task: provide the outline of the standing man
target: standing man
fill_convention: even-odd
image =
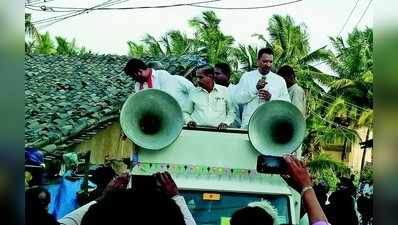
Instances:
[[[172,75],[164,70],[155,70],[149,67],[140,59],[133,58],[129,60],[124,69],[125,74],[130,77],[135,81],[135,91],[137,92],[145,89],[152,88],[159,89],[169,94],[175,98],[180,105],[182,107],[187,99],[189,94],[190,89],[194,87],[192,83],[184,77],[176,75]]]
[[[183,106],[183,112],[185,121],[189,127],[195,127],[198,125],[217,127],[219,129],[224,129],[230,126],[234,122],[235,114],[232,104],[228,99],[228,93],[226,87],[219,85],[214,82],[214,71],[213,67],[206,65],[196,70],[196,79],[198,84],[196,88],[191,89],[187,103]]]
[[[216,63],[214,67],[215,74],[214,81],[218,84],[227,87],[228,93],[228,99],[233,105],[235,112],[235,119],[232,126],[238,128],[240,127],[241,123],[241,117],[242,107],[235,102],[234,97],[236,89],[236,85],[231,83],[230,82],[231,71],[230,66],[226,63]]]
[[[304,89],[297,84],[296,77],[293,68],[287,65],[283,65],[278,71],[277,74],[283,77],[286,83],[290,97],[291,103],[295,105],[302,113],[305,119],[306,115],[306,98]]]
[[[274,100],[282,100],[290,102],[290,98],[288,92],[285,81],[278,75],[272,72],[271,71],[273,60],[273,51],[269,48],[263,48],[258,51],[257,61],[258,69],[247,72],[243,74],[237,86],[235,97],[236,102],[239,104],[244,104],[241,128],[247,129],[250,118],[256,109],[261,105],[266,102]]]

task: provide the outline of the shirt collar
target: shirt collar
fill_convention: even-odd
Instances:
[[[296,83],[295,83],[290,87],[287,89],[290,90],[296,87],[297,86],[299,85]]]
[[[219,86],[218,88],[219,84],[218,86],[214,81],[214,86],[212,91],[211,92],[215,91],[218,92],[219,90]],[[210,92],[207,92],[207,90],[199,86],[198,87],[197,86],[198,90],[208,93]]]

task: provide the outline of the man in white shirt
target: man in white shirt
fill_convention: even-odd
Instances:
[[[215,83],[223,86],[227,87],[228,93],[228,98],[231,102],[233,105],[235,112],[235,119],[232,126],[233,127],[239,128],[241,124],[241,111],[242,113],[241,107],[243,105],[238,105],[235,101],[233,96],[234,96],[236,89],[236,85],[231,83],[230,82],[231,70],[230,66],[226,63],[218,63],[214,65],[214,79]]]
[[[164,70],[155,70],[147,66],[142,60],[133,58],[129,60],[124,69],[124,73],[136,81],[135,86],[135,91],[137,92],[145,89],[152,88],[159,89],[169,94],[175,98],[182,108],[185,103],[188,97],[190,89],[194,87],[192,83],[184,77],[176,75],[172,75]]]
[[[198,85],[196,88],[191,89],[187,103],[183,106],[183,112],[185,121],[189,127],[196,127],[197,125],[217,127],[219,129],[224,129],[230,126],[234,122],[235,116],[233,105],[228,99],[228,93],[226,87],[214,83],[214,69],[210,66],[204,66],[196,70],[196,78]]]
[[[293,68],[287,65],[284,65],[278,70],[277,74],[283,77],[286,83],[288,90],[289,96],[290,94],[291,103],[295,105],[302,113],[305,118],[306,116],[306,98],[304,89],[297,84],[296,77]]]
[[[290,98],[288,92],[284,79],[271,71],[273,60],[273,51],[269,48],[263,48],[258,51],[257,61],[258,69],[244,73],[240,79],[235,94],[235,101],[239,104],[244,104],[242,116],[242,121],[241,128],[247,129],[250,118],[256,109],[265,102],[275,100],[282,100],[290,102]]]

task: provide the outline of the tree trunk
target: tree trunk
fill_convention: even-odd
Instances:
[[[361,169],[360,171],[362,172],[364,166],[366,155],[367,148],[365,144],[364,147],[362,157],[361,165]],[[367,130],[365,142],[367,142],[369,138],[370,133],[370,129],[368,128]]]
[[[347,142],[347,138],[346,137],[344,138],[343,151],[341,156],[341,160],[344,161],[346,157],[346,152]]]

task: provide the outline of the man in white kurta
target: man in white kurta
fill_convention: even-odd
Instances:
[[[136,92],[144,90],[150,88],[159,89],[169,94],[176,99],[181,107],[184,105],[187,100],[190,89],[194,87],[192,83],[184,77],[177,75],[172,75],[168,72],[164,70],[156,70],[147,66],[142,60],[136,59],[130,59],[125,68],[125,73],[136,81],[135,86],[135,90]]]
[[[258,107],[266,102],[274,100],[281,100],[290,102],[290,98],[288,92],[286,84],[283,78],[271,71],[273,59],[273,53],[271,49],[268,48],[264,48],[259,50],[257,62],[258,69],[244,73],[240,79],[234,97],[236,102],[243,105],[242,121],[241,128],[247,129],[250,118]]]
[[[185,121],[189,127],[204,126],[209,126],[216,127],[220,129],[223,129],[230,126],[234,122],[235,116],[234,108],[228,97],[228,92],[226,87],[214,83],[213,76],[214,78],[214,69],[208,66],[203,68],[197,69],[196,76],[198,80],[198,86],[190,91],[188,100],[183,108],[183,112]]]

